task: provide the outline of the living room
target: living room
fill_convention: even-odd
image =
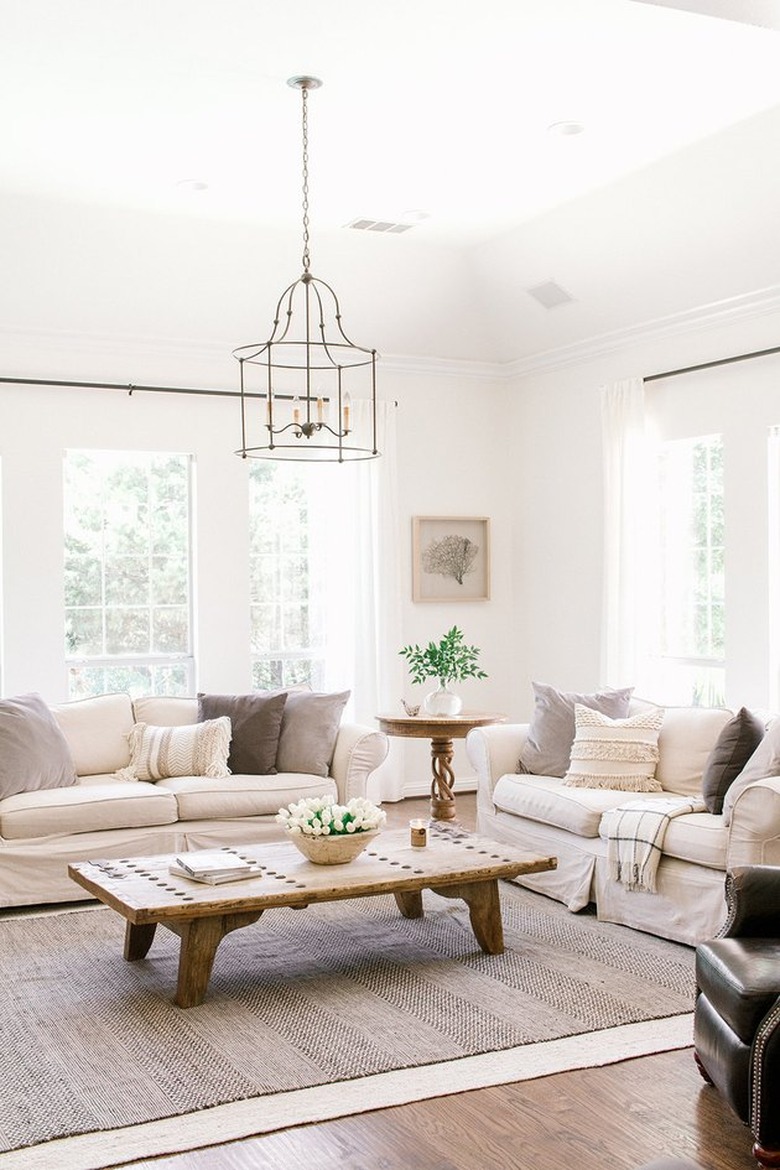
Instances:
[[[375,677],[355,681],[354,658],[344,653],[327,687],[352,689],[350,716],[374,727],[376,714],[422,700],[397,651],[461,625],[489,677],[460,687],[466,708],[499,712],[514,723],[531,717],[534,679],[581,692],[625,684],[662,703],[637,674],[605,674],[602,386],[774,349],[780,333],[780,259],[774,223],[780,180],[773,153],[780,115],[779,34],[763,4],[645,4],[632,0],[546,4],[368,5],[227,6],[217,22],[208,5],[56,3],[11,4],[2,66],[8,107],[18,111],[3,133],[0,217],[6,275],[0,300],[0,458],[3,503],[0,689],[5,696],[37,691],[51,704],[72,698],[64,643],[63,451],[185,451],[195,465],[193,690],[234,693],[251,686],[249,497],[236,398],[90,388],[89,383],[237,391],[236,346],[268,336],[278,295],[298,274],[300,251],[300,100],[286,79],[310,67],[325,83],[310,95],[312,271],[335,285],[350,338],[379,350],[379,398],[394,408],[391,568],[382,583],[386,638],[373,646]],[[646,402],[667,439],[723,433],[728,446],[725,704],[772,710],[780,700],[769,594],[771,497],[766,437],[780,422],[774,380],[780,354],[645,383]],[[412,519],[419,516],[484,517],[490,521],[490,598],[465,604],[413,601]],[[428,744],[395,740],[376,795],[389,802],[422,797],[429,781]],[[358,217],[398,218],[417,207],[427,214],[398,233],[344,229]],[[447,201],[433,180],[443,171],[452,189],[484,169],[483,183]],[[553,25],[561,38],[541,77],[530,66]],[[473,772],[459,741],[454,764],[462,792],[474,787]],[[613,53],[612,84],[585,92],[585,79],[605,76]],[[539,288],[564,297],[550,309],[528,293]],[[548,137],[547,126],[565,121],[569,130]]]

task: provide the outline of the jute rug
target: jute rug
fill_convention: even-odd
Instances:
[[[0,988],[0,1071],[5,1089],[0,1102],[0,1170],[86,1170],[388,1105],[686,1046],[690,1043],[693,990],[693,950],[568,912],[558,904],[507,883],[501,883],[506,952],[488,957],[477,947],[464,906],[426,892],[424,920],[403,920],[390,896],[294,910],[270,911],[255,925],[228,936],[220,946],[207,1000],[187,1012],[172,1006],[179,940],[161,927],[147,959],[133,965],[122,960],[123,920],[105,908],[0,921],[3,979]]]

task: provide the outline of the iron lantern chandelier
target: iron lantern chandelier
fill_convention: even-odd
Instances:
[[[308,124],[308,92],[323,84],[316,77],[291,77],[287,84],[300,90],[302,102],[302,216],[303,236],[302,275],[285,289],[278,300],[271,334],[267,342],[238,346],[233,352],[240,366],[241,447],[235,453],[244,458],[341,462],[377,457],[376,350],[355,345],[342,329],[339,301],[331,286],[311,275],[309,244]],[[367,424],[362,418],[357,429],[353,396],[367,401]],[[259,414],[254,403],[259,398],[261,406]],[[259,441],[252,442],[253,427]]]

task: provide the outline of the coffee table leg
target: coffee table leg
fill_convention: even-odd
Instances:
[[[433,777],[431,791],[431,815],[434,820],[448,821],[455,819],[455,801],[453,790],[455,779],[452,763],[454,751],[452,737],[432,737],[431,744],[432,770]]]
[[[259,919],[261,911],[192,919],[182,922],[167,922],[163,923],[179,935],[181,939],[176,993],[173,1002],[182,1009],[199,1005],[204,1000],[218,946],[224,937],[232,931],[253,923]]]
[[[471,925],[477,941],[485,954],[500,954],[504,951],[503,928],[500,909],[500,902],[497,879],[443,887],[432,887],[435,893],[448,898],[459,898],[466,902],[469,908]]]
[[[183,925],[179,932],[181,940],[176,993],[174,997],[174,1003],[181,1008],[188,1008],[203,1003],[212,970],[217,948],[225,934],[220,918],[203,918],[191,920]]]
[[[394,895],[396,902],[401,913],[405,918],[414,919],[423,917],[423,908],[422,891],[396,891]]]
[[[142,960],[147,954],[154,939],[157,923],[137,924],[127,922],[125,931],[124,958],[129,961]]]

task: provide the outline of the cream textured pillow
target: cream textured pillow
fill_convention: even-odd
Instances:
[[[136,723],[128,736],[131,756],[130,765],[115,773],[119,780],[157,780],[182,776],[201,776],[215,778],[223,778],[231,775],[227,763],[231,737],[231,720],[224,716],[207,722],[164,728],[141,723]]]
[[[567,786],[620,790],[630,792],[659,792],[663,789],[655,776],[656,765],[659,759],[658,738],[664,715],[663,708],[645,711],[626,719],[613,719],[578,703],[575,707],[575,737],[572,747],[570,768],[565,780]]]

